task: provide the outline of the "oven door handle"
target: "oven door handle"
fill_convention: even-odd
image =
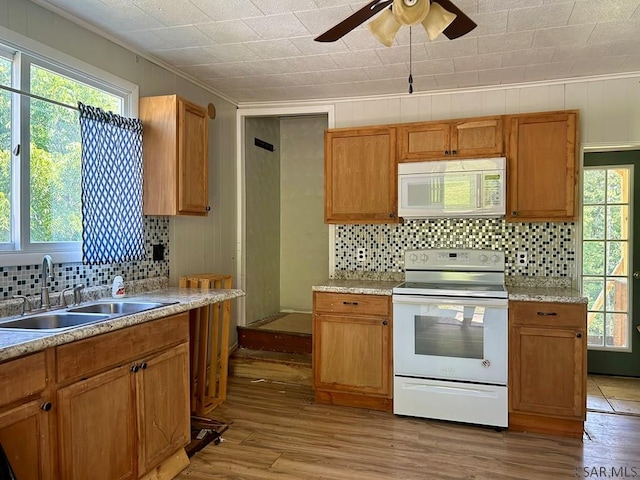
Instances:
[[[429,296],[395,295],[391,298],[394,304],[401,304],[428,305],[441,304],[452,305],[475,306],[501,308],[507,309],[508,303],[508,299],[495,299],[476,297],[445,297]]]
[[[402,385],[402,390],[410,390],[422,392],[456,395],[481,397],[488,398],[496,398],[497,394],[494,390],[485,390],[475,389],[471,387],[460,386],[458,387],[442,385],[424,384],[408,384],[406,385]]]

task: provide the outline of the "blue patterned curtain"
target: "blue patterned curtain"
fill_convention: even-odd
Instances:
[[[113,263],[145,259],[142,204],[142,124],[140,120],[127,118],[93,107],[79,103],[82,152],[81,184],[82,188],[83,262],[89,264]]]

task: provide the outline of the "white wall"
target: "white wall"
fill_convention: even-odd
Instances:
[[[393,98],[341,101],[335,103],[335,115],[336,127],[343,127],[460,118],[476,116],[571,109],[580,109],[580,143],[621,143],[625,142],[640,143],[640,74],[626,78],[588,79],[555,84],[510,87],[460,92],[404,95]]]
[[[281,310],[310,312],[312,308],[312,286],[325,281],[329,275],[329,245],[328,225],[324,224],[324,131],[327,127],[327,116],[314,116],[286,117],[280,121],[281,143],[281,231],[280,272],[280,302]]]
[[[280,197],[281,166],[280,153],[280,120],[276,117],[255,117],[246,119],[244,148],[245,152],[246,232],[246,276],[245,289],[247,293],[245,307],[247,325],[280,311]],[[255,137],[275,146],[273,152],[255,146],[254,141]]]

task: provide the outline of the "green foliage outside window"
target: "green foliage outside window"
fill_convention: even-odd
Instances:
[[[31,242],[78,242],[82,240],[81,189],[81,150],[78,111],[40,100],[23,96],[21,100],[29,102],[30,135],[29,217]],[[110,111],[121,114],[121,98],[86,84],[32,64],[30,71],[30,88],[32,93],[66,104],[75,106],[78,101]],[[11,191],[11,94],[0,92],[0,242],[11,242]],[[11,86],[11,62],[0,58],[0,82]]]
[[[0,89],[0,243],[5,243],[11,241],[11,206],[10,202],[11,194],[11,158],[10,154],[11,140],[11,112],[10,105],[11,93]],[[10,60],[0,57],[0,84],[7,86],[11,86],[11,65]]]
[[[626,289],[626,278],[628,273],[622,260],[624,252],[628,250],[628,194],[624,185],[624,169],[618,168],[585,169],[584,173],[583,192],[583,292],[589,299],[588,307],[591,320],[588,325],[588,334],[591,345],[605,345],[606,336],[605,322],[609,331],[613,328],[608,322],[617,321],[625,321],[626,315],[605,315],[605,311],[610,312],[616,310],[613,299],[615,290]],[[601,305],[596,305],[597,297],[604,297]],[[604,294],[608,285],[610,292]]]

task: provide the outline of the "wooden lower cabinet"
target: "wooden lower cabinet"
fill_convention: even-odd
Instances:
[[[53,479],[52,470],[50,461],[49,422],[50,412],[42,408],[45,402],[38,400],[33,400],[21,405],[10,409],[0,414],[0,441],[15,474],[18,480],[28,480]]]
[[[577,437],[582,437],[583,423],[586,417],[586,305],[537,302],[514,302],[509,303],[509,429]]]
[[[318,402],[355,406],[390,411],[392,407],[392,343],[391,298],[386,296],[358,295],[315,292],[314,296],[313,357],[314,386]]]
[[[190,440],[189,369],[189,316],[186,312],[59,346],[28,356],[0,363],[0,440],[18,480],[43,480],[54,479],[101,480],[149,478],[171,478],[189,463],[183,448]]]
[[[138,435],[139,440],[138,471],[142,473],[148,471],[170,455],[186,445],[190,441],[189,356],[189,345],[185,343],[155,357],[143,361],[136,377]]]
[[[188,443],[190,439],[188,344],[184,343],[149,359],[141,359],[58,390],[60,443],[60,470],[62,479],[121,479],[136,478],[152,468]]]
[[[135,398],[130,367],[126,365],[58,390],[58,415],[60,474],[60,479],[127,479],[136,478],[134,441],[135,443]]]

